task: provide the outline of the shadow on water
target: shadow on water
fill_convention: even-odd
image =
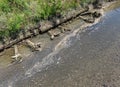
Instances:
[[[30,56],[29,60],[25,61],[24,63],[18,64],[11,68],[9,68],[5,71],[1,71],[0,76],[0,87],[119,87],[120,83],[120,31],[120,8],[116,9],[106,13],[104,18],[98,23],[90,27],[86,28],[86,31],[81,32],[77,32],[79,31],[79,29],[70,34],[62,40],[57,45],[54,49],[50,50],[52,48],[51,47],[44,50],[40,53],[36,52]],[[45,55],[48,54],[47,56]],[[9,71],[8,73],[6,72]]]

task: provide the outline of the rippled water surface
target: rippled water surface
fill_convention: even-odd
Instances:
[[[86,31],[81,32],[77,32],[80,30],[79,27],[72,33],[68,35],[56,45],[55,45],[54,41],[52,45],[41,52],[36,52],[32,54],[28,60],[23,63],[19,64],[17,64],[13,67],[11,67],[6,70],[0,71],[0,87],[120,87],[120,8],[115,8],[115,9],[106,13],[104,18],[98,23],[90,27],[86,28]]]

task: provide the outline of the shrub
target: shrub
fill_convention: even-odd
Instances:
[[[23,22],[24,24],[24,15],[21,15],[17,14],[12,17],[10,18],[9,19],[7,24],[9,25],[7,26],[9,33],[10,38],[11,36],[11,39],[15,39],[17,37],[20,30],[20,28],[22,24]]]

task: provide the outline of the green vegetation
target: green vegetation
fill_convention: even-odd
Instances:
[[[21,28],[25,28],[23,29],[29,28],[26,26],[32,26],[37,23],[41,20],[47,19],[49,16],[54,15],[58,12],[60,13],[68,9],[69,8],[74,8],[78,6],[82,1],[82,3],[87,2],[92,0],[0,0],[0,39],[2,38],[11,37],[11,39],[15,39],[17,36]]]

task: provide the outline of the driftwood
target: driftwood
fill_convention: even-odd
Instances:
[[[35,51],[41,51],[41,43],[38,43],[36,44],[29,40],[27,40],[25,41],[30,48]]]
[[[100,12],[96,11],[92,12],[88,11],[88,12],[83,13],[78,17],[81,19],[89,23],[94,23],[95,19],[95,18],[99,18],[102,14]],[[87,17],[88,16],[90,17]]]
[[[61,31],[61,33],[64,33],[66,31],[72,31],[70,30],[72,29],[68,28],[62,26],[59,26],[59,28]]]
[[[89,19],[83,18],[85,17],[80,17],[81,19],[88,23],[94,23],[95,19],[93,18]]]
[[[61,34],[61,32],[56,31],[58,32],[56,32],[51,30],[49,32],[48,30],[48,35],[50,35],[50,39],[53,40],[53,39]]]
[[[90,15],[93,14],[89,11],[83,13],[81,13],[80,16]]]
[[[15,55],[11,57],[13,58],[11,59],[15,59],[11,62],[19,61],[22,61],[22,57],[20,53],[19,54],[17,45],[14,45],[14,51]]]

